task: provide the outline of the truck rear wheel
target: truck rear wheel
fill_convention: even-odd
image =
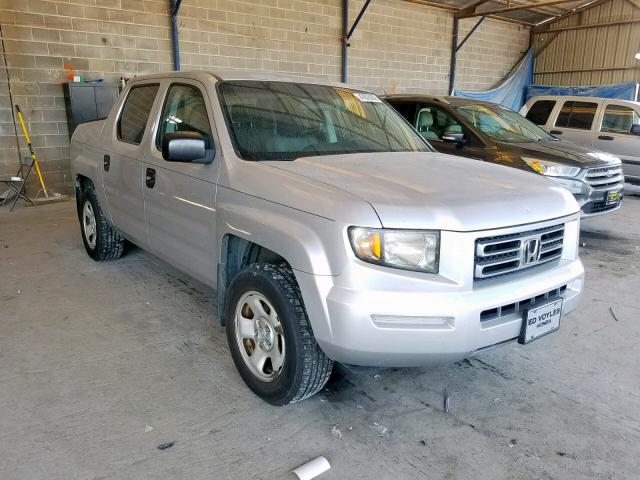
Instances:
[[[233,279],[228,290],[225,313],[227,338],[234,362],[242,378],[252,391],[270,404],[281,405],[297,402],[312,396],[323,388],[329,378],[333,368],[333,362],[322,351],[315,340],[294,275],[288,267],[268,264],[254,264],[240,271]]]
[[[80,201],[78,207],[78,212],[84,246],[88,255],[96,261],[116,260],[121,257],[124,250],[124,244],[125,240],[107,221],[98,203],[93,186],[89,185],[79,191]]]

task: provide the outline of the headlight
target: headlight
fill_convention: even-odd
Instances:
[[[580,173],[581,169],[580,167],[570,166],[556,163],[551,161],[535,159],[535,158],[522,157],[523,160],[532,168],[537,172],[543,175],[557,177],[575,177]]]
[[[371,263],[395,268],[432,273],[438,273],[440,232],[435,231],[397,230],[364,228],[360,227],[350,227],[349,232],[349,237],[354,252],[359,259]]]

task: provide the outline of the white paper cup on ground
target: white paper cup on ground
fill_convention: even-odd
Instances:
[[[327,471],[330,469],[330,465],[326,458],[322,456],[320,456],[298,467],[291,471],[301,480],[310,480]]]

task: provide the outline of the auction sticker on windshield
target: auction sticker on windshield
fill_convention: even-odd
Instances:
[[[544,304],[524,311],[522,328],[520,336],[518,340],[520,344],[526,344],[543,336],[558,330],[560,326],[560,320],[562,312],[562,299],[557,299]]]
[[[381,99],[374,94],[369,93],[355,92],[352,94],[362,102],[373,103],[381,103]]]

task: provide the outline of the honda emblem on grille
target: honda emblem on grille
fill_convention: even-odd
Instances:
[[[522,253],[522,265],[529,265],[538,262],[540,258],[540,249],[541,243],[540,238],[530,238],[523,241],[521,249]]]

